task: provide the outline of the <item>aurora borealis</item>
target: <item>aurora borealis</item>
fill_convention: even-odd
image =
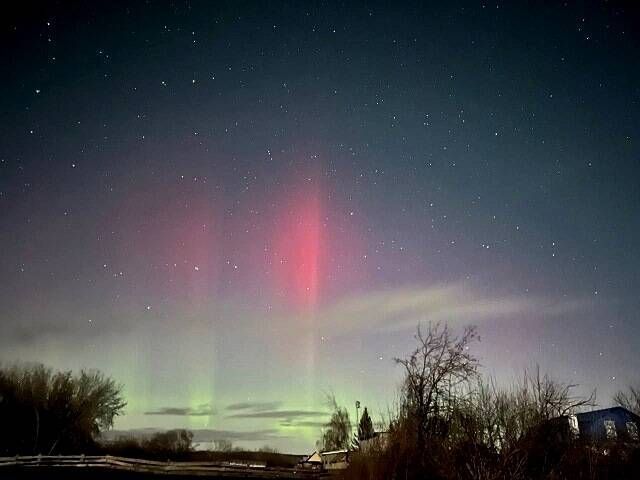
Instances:
[[[612,393],[640,380],[640,300],[640,111],[638,9],[623,2],[446,2],[386,3],[173,1],[167,2],[31,2],[2,16],[2,96],[0,146],[0,362],[36,361],[64,369],[98,368],[124,384],[128,408],[116,424],[118,430],[185,427],[197,430],[196,440],[227,439],[252,449],[267,444],[299,454],[312,450],[326,416],[324,394],[332,390],[351,413],[357,399],[378,419],[393,404],[401,373],[392,359],[410,352],[417,323],[444,320],[455,328],[474,322],[482,338],[476,350],[484,371],[507,383],[536,363],[557,378],[596,392],[599,405],[609,406]]]

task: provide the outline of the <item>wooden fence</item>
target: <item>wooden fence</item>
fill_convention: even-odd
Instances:
[[[80,468],[101,469],[135,473],[206,477],[219,478],[244,478],[267,479],[275,478],[284,479],[327,479],[326,472],[289,468],[274,468],[259,464],[243,464],[231,462],[164,462],[109,456],[44,456],[31,456],[0,457],[0,477],[3,477],[2,472],[7,470],[60,469]]]

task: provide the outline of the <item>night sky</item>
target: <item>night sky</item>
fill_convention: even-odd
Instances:
[[[116,423],[117,430],[184,427],[197,431],[197,441],[225,438],[252,448],[267,444],[300,454],[312,450],[326,416],[325,393],[333,391],[352,414],[357,399],[378,419],[395,401],[402,373],[392,360],[411,351],[419,322],[446,321],[457,331],[465,324],[477,324],[482,340],[474,349],[486,373],[507,384],[536,364],[559,380],[580,384],[581,393],[597,389],[598,404],[608,407],[613,392],[639,380],[640,344],[640,123],[639,10],[622,2],[426,2],[422,5],[383,3],[279,2],[59,2],[28,2],[18,11],[3,11],[1,35],[0,190],[0,361],[38,361],[59,369],[98,368],[124,384],[128,410]]]

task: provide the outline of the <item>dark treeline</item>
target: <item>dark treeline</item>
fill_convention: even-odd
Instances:
[[[251,451],[234,446],[231,441],[222,439],[214,441],[211,450],[203,451],[194,450],[192,432],[184,429],[175,429],[161,432],[156,432],[145,438],[139,438],[128,436],[121,436],[110,442],[101,444],[100,448],[102,452],[117,456],[140,459],[159,460],[213,462],[263,462],[270,467],[294,467],[299,459],[296,455],[281,454],[274,448],[265,445],[257,450]]]
[[[430,325],[426,331],[418,330],[416,335],[417,347],[406,357],[395,360],[404,372],[396,408],[386,420],[385,435],[376,436],[366,407],[353,437],[348,412],[330,397],[333,414],[319,442],[322,450],[351,449],[350,464],[343,476],[352,479],[516,480],[609,479],[640,478],[640,447],[622,432],[612,441],[577,436],[571,431],[568,416],[594,405],[594,396],[582,397],[574,394],[575,386],[561,383],[535,369],[524,373],[521,380],[506,389],[479,374],[479,361],[473,356],[471,346],[478,338],[475,328],[468,327],[457,337],[446,326]],[[114,418],[122,413],[125,406],[120,385],[97,371],[57,372],[40,365],[0,368],[0,456],[43,454],[111,454],[143,458],[223,461],[233,457],[265,461],[270,465],[291,464],[291,459],[268,448],[258,452],[239,452],[228,442],[221,442],[217,452],[193,452],[191,433],[185,430],[159,432],[145,439],[122,438],[110,443],[100,443],[100,433],[112,427]],[[629,388],[615,396],[614,402],[640,414],[640,389]]]
[[[189,459],[189,456],[193,449],[192,447],[193,433],[184,429],[174,429],[166,431],[156,432],[144,438],[139,438],[131,436],[122,436],[112,441],[99,444],[99,448],[105,453],[117,456],[142,459],[164,459],[169,458],[173,460],[184,460]]]
[[[395,360],[405,371],[397,410],[387,420],[386,434],[353,455],[343,478],[372,480],[413,479],[523,480],[528,479],[640,479],[640,450],[638,443],[619,435],[616,441],[594,441],[572,433],[567,416],[594,406],[594,395],[583,397],[574,395],[575,386],[556,381],[536,369],[524,373],[522,380],[508,388],[499,388],[494,381],[480,376],[478,360],[470,353],[470,346],[478,338],[474,327],[467,327],[460,336],[454,336],[446,326],[430,325],[426,331],[417,330],[417,347],[408,357]],[[635,389],[618,395],[615,400],[631,409],[640,407],[639,397]]]
[[[243,451],[233,446],[231,442],[222,439],[215,442],[214,451],[194,451],[192,432],[182,429],[156,432],[144,438],[124,436],[108,442],[102,440],[101,433],[112,427],[115,417],[123,413],[126,404],[122,396],[122,386],[98,371],[81,371],[78,375],[71,372],[58,372],[39,364],[0,368],[0,456],[29,455],[72,455],[76,454],[111,455],[153,460],[200,461],[224,462],[232,459],[238,461],[260,461],[275,467],[292,467],[297,463],[297,456],[278,454],[277,450],[266,445],[256,451]]]
[[[0,455],[13,455],[85,453],[96,446],[95,439],[100,432],[111,427],[115,417],[121,413],[125,405],[121,393],[121,386],[97,371],[83,371],[76,375],[71,372],[55,372],[41,365],[21,366],[0,369]]]
[[[69,371],[58,372],[39,364],[0,368],[0,456],[26,455],[89,454],[110,454],[142,459],[218,461],[228,460],[231,454],[235,459],[260,460],[275,466],[291,466],[291,460],[267,445],[255,452],[243,452],[233,446],[230,441],[222,440],[215,442],[215,452],[194,452],[192,432],[182,429],[156,432],[144,438],[124,436],[109,442],[101,440],[101,433],[112,427],[115,417],[123,413],[126,404],[122,396],[122,386],[98,371],[82,371],[77,375]]]

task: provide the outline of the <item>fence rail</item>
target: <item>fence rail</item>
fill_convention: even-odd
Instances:
[[[0,477],[3,469],[16,468],[22,469],[47,468],[94,468],[137,473],[154,473],[168,475],[224,477],[267,479],[273,478],[290,479],[322,479],[327,478],[326,472],[311,471],[303,469],[269,467],[257,464],[235,464],[231,462],[175,462],[169,461],[163,462],[112,456],[91,456],[87,455],[65,456],[39,456],[30,456],[0,457]]]

